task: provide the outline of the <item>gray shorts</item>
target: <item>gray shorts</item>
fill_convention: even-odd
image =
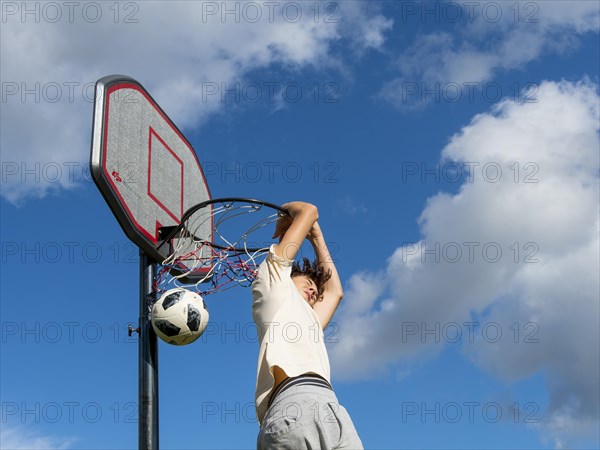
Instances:
[[[299,384],[278,393],[263,419],[257,442],[257,450],[279,450],[353,449],[363,449],[362,443],[348,413],[344,407],[340,405],[334,392],[326,387]]]

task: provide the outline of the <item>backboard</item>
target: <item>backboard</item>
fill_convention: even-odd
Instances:
[[[128,238],[157,262],[161,262],[169,256],[172,246],[186,243],[176,242],[163,245],[161,229],[178,225],[185,211],[197,204],[211,199],[208,186],[194,149],[176,126],[140,83],[130,77],[119,75],[112,75],[100,79],[96,82],[91,153],[91,171],[93,179]],[[212,219],[197,230],[196,238],[212,240]]]

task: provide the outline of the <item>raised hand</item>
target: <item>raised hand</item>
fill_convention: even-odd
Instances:
[[[282,215],[277,220],[274,233],[272,237],[273,239],[278,238],[280,242],[294,220],[291,216],[287,215]]]

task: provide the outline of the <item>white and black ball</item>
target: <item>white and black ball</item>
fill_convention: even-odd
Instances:
[[[182,288],[174,288],[163,293],[153,306],[151,323],[157,336],[167,343],[175,345],[185,345],[193,342],[201,336],[207,326],[209,319],[209,314],[207,309],[201,296],[195,292]]]

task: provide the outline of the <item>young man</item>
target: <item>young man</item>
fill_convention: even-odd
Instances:
[[[272,245],[266,259],[259,268],[257,277],[252,286],[253,301],[252,312],[257,327],[260,346],[258,363],[256,393],[256,409],[260,427],[257,443],[257,449],[363,449],[362,443],[345,408],[339,404],[330,384],[330,365],[324,341],[323,329],[327,326],[343,296],[342,286],[319,225],[317,208],[313,205],[301,202],[293,202],[282,205],[291,216],[279,218],[273,238],[280,238],[279,244]],[[305,259],[303,269],[293,261],[305,238],[309,240],[316,254],[316,262],[311,264]]]

